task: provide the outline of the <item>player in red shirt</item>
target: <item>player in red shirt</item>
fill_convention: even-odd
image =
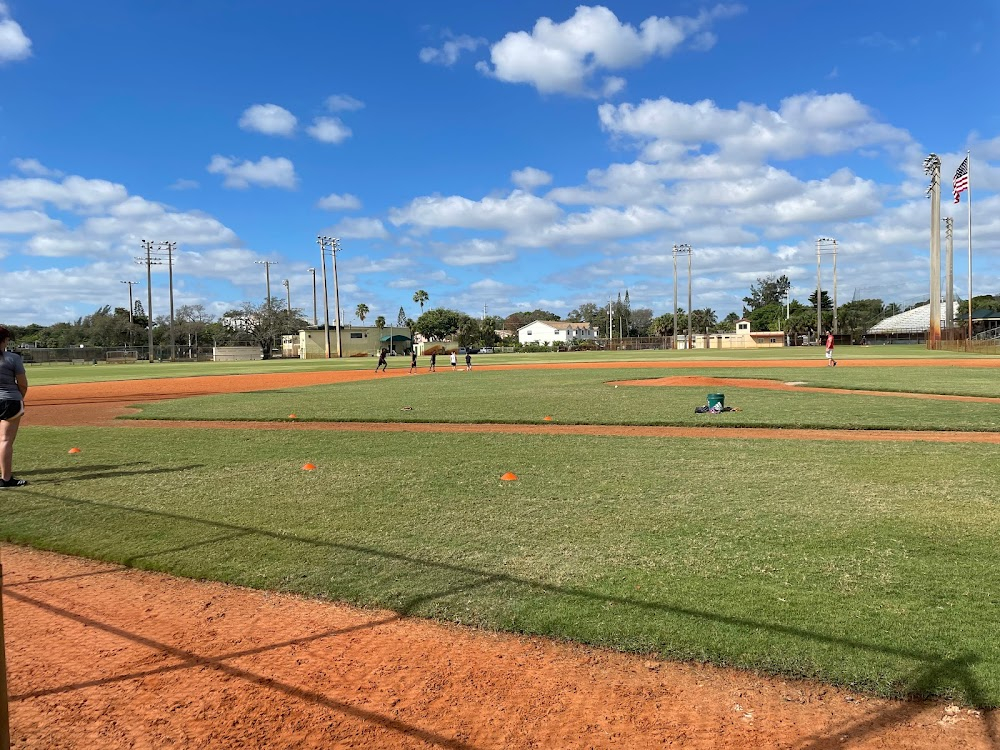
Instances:
[[[837,362],[833,357],[834,341],[834,337],[831,331],[828,330],[826,340],[826,349],[825,354],[828,366],[836,366]]]

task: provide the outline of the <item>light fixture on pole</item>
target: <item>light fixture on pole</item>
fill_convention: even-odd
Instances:
[[[317,300],[316,275],[316,269],[312,267],[307,270],[311,273],[312,279],[313,305],[313,323],[314,327],[318,327]]]
[[[284,279],[282,283],[286,291],[286,308],[289,315],[291,315],[290,294],[290,284],[288,279]]]

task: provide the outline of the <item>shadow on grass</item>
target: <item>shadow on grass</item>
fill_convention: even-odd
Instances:
[[[34,490],[24,492],[48,501],[114,510],[130,514],[192,524],[233,533],[168,550],[133,556],[129,561],[232,539],[252,537],[304,544],[321,548],[350,552],[358,555],[472,577],[479,580],[442,591],[417,597],[396,608],[400,617],[413,613],[416,606],[457,593],[496,583],[505,583],[561,596],[576,597],[608,604],[619,604],[646,610],[679,615],[750,630],[760,630],[815,642],[910,659],[923,665],[901,690],[904,694],[914,696],[928,695],[946,679],[961,685],[970,703],[979,707],[991,707],[991,702],[970,668],[981,659],[972,653],[949,658],[941,654],[869,643],[855,639],[812,632],[802,628],[719,614],[705,610],[606,594],[572,586],[562,586],[503,573],[494,573],[469,566],[417,557],[387,550],[272,531],[164,511],[130,507],[108,502],[58,497]],[[875,734],[920,713],[926,707],[915,701],[908,701],[872,715],[866,720],[841,727],[825,736],[808,738],[800,747],[804,750],[820,750],[843,746],[840,737],[847,733],[855,740],[860,736]],[[1000,734],[991,713],[983,716],[984,727],[992,745],[1000,747]],[[12,596],[28,601],[21,593],[11,592]],[[448,747],[468,747],[459,743]]]

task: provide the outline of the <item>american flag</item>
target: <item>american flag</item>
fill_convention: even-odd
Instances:
[[[968,175],[969,169],[969,159],[967,157],[958,168],[953,179],[953,185],[954,203],[960,203],[960,194],[964,191],[968,190],[969,186],[969,179]]]

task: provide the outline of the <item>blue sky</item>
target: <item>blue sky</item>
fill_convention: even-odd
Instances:
[[[1000,68],[1000,6],[992,0],[972,0],[953,12],[926,0],[757,2],[509,2],[505,3],[265,1],[0,0],[0,245],[5,281],[0,290],[0,321],[19,324],[67,320],[128,299],[122,280],[141,281],[135,292],[145,300],[145,269],[134,262],[143,239],[176,241],[175,304],[202,304],[215,313],[264,296],[263,260],[272,260],[272,294],[284,296],[281,279],[289,279],[292,304],[312,314],[310,267],[320,267],[316,234],[338,235],[341,302],[348,323],[358,302],[393,321],[400,306],[416,318],[415,289],[427,290],[431,305],[500,315],[540,306],[558,313],[629,290],[633,306],[672,310],[672,244],[693,245],[694,306],[737,313],[756,276],[786,273],[802,301],[815,286],[815,239],[838,238],[838,302],[857,295],[907,303],[928,296],[929,208],[922,159],[933,150],[943,159],[942,216],[954,215],[958,293],[966,290],[966,207],[951,203],[951,176],[971,148],[975,293],[1000,293],[1000,102],[995,79]],[[154,269],[154,314],[167,310],[166,268]]]

